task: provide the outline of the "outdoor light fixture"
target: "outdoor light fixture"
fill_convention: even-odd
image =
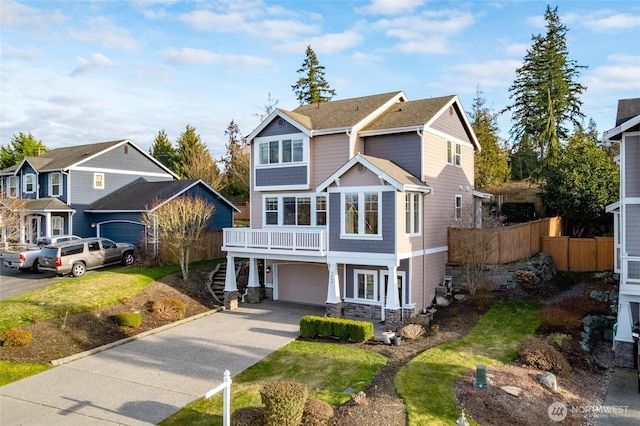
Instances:
[[[269,266],[267,266],[266,271],[266,273],[270,273],[271,271],[271,267]]]

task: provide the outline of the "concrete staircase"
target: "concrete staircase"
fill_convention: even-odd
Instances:
[[[223,263],[218,264],[214,270],[210,273],[209,278],[207,285],[209,291],[217,302],[221,305],[224,305],[224,296],[225,280],[227,268],[226,262],[221,262]]]

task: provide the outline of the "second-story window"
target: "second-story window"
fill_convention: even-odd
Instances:
[[[461,167],[461,162],[462,146],[459,144],[449,140],[447,142],[447,163],[454,166]]]
[[[353,192],[353,193],[343,193],[343,213],[342,234],[346,236],[375,236],[380,235],[380,214],[381,210],[379,206],[380,194],[377,192]]]
[[[421,202],[421,198],[419,193],[411,192],[405,193],[405,233],[411,235],[415,235],[420,234]]]
[[[8,179],[7,192],[7,196],[10,198],[16,198],[18,194],[18,177],[16,176],[10,176]]]
[[[49,194],[52,197],[57,197],[62,195],[62,174],[60,173],[51,173],[50,177]]]
[[[291,135],[278,135],[280,136],[256,138],[256,149],[255,154],[257,158],[257,164],[261,166],[281,164],[290,164],[301,163],[305,161],[305,153],[307,141],[302,138],[296,138]]]
[[[104,177],[104,173],[94,173],[94,186],[93,184],[94,189],[104,189],[105,187]]]
[[[318,196],[290,194],[264,197],[264,221],[265,225],[306,226],[326,226],[326,221],[327,203],[326,196]]]
[[[327,224],[327,207],[326,196],[316,196],[316,224],[319,226]]]
[[[35,174],[26,174],[23,176],[24,182],[24,192],[27,193],[34,193],[36,190],[36,178]]]
[[[265,225],[278,225],[278,197],[265,197]]]

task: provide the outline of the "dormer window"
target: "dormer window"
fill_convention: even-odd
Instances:
[[[36,181],[35,177],[36,178],[35,174],[25,174],[23,177],[24,188],[24,192],[27,193],[34,193],[36,189]]]

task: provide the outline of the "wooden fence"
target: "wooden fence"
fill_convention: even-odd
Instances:
[[[449,261],[455,263],[461,262],[463,255],[463,250],[456,244],[467,244],[471,241],[478,241],[483,237],[475,237],[474,234],[485,232],[492,233],[491,245],[494,249],[487,259],[487,264],[504,264],[532,256],[541,252],[551,255],[558,270],[578,272],[613,270],[614,266],[614,237],[572,238],[562,236],[562,222],[560,217],[554,217],[517,225],[505,227],[493,230],[449,228]]]
[[[215,231],[206,232],[202,237],[202,241],[198,248],[192,248],[190,252],[190,257],[189,261],[192,262],[217,258],[222,257],[223,253],[221,249],[223,241],[223,230],[217,230]],[[160,244],[159,248],[160,258],[164,261],[172,263],[178,263],[179,260],[168,250]]]

